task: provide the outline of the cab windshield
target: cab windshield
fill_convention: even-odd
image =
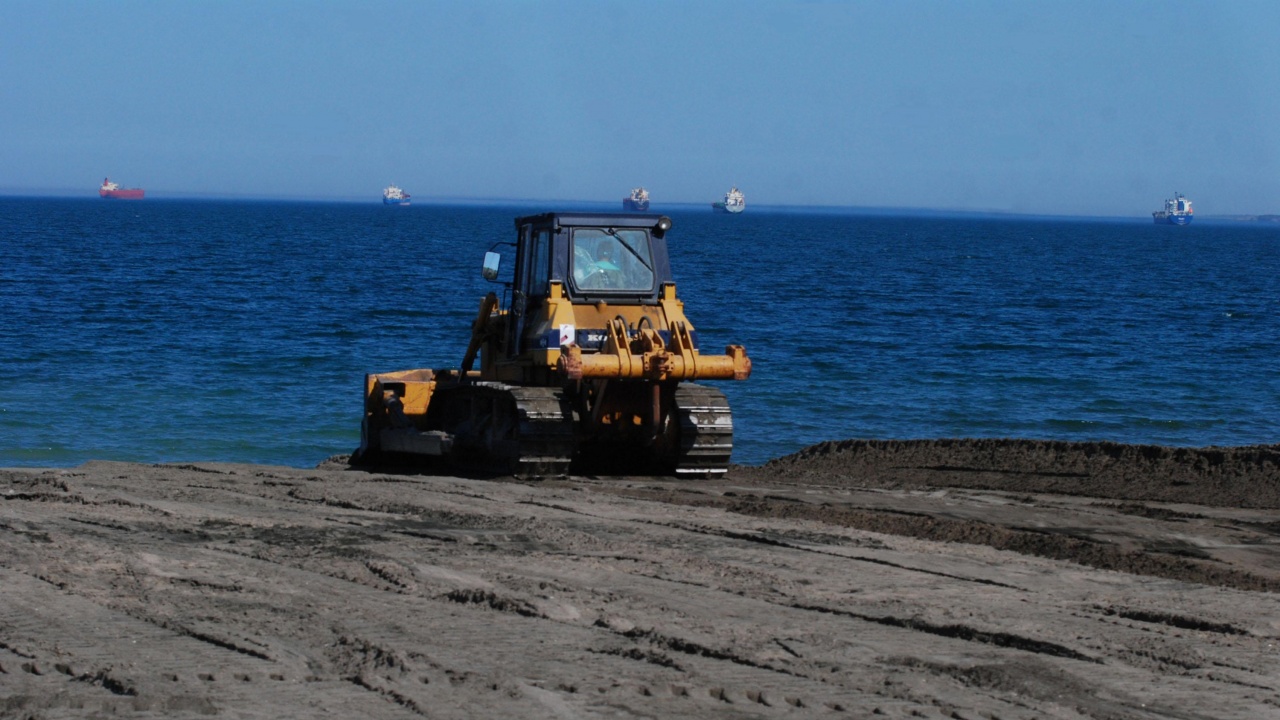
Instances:
[[[648,292],[653,289],[655,279],[647,229],[616,229],[580,228],[573,231],[572,275],[577,289],[616,292]]]

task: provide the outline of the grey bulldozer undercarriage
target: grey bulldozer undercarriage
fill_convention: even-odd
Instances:
[[[575,473],[615,475],[665,473],[696,477],[720,474],[727,470],[732,449],[732,415],[726,398],[718,389],[685,382],[674,387],[673,401],[657,432],[649,431],[646,441],[620,444],[607,437],[595,438],[589,422],[585,428],[569,391],[560,388],[515,386],[497,382],[477,381],[438,388],[433,401],[433,424],[449,435],[452,448],[445,454],[450,465],[465,471],[526,477],[552,477]]]

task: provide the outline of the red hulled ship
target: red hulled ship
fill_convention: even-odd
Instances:
[[[111,182],[108,178],[104,178],[104,181],[99,190],[100,197],[114,199],[142,199],[144,196],[144,190],[140,188],[120,188],[118,184]]]

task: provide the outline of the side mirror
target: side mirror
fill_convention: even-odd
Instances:
[[[492,281],[498,278],[499,267],[501,259],[501,254],[491,251],[486,252],[483,263],[482,276],[487,280]]]

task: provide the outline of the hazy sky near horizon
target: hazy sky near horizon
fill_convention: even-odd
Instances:
[[[635,184],[649,188],[656,210],[662,202],[712,202],[736,183],[752,204],[926,208],[1101,216],[1145,216],[1176,190],[1190,196],[1200,214],[1280,213],[1280,3],[1155,1],[633,2],[325,2],[224,0],[217,2],[7,0],[0,4],[0,194],[93,194],[104,175],[155,197],[195,195],[375,200],[394,181],[418,199],[619,200]]]

